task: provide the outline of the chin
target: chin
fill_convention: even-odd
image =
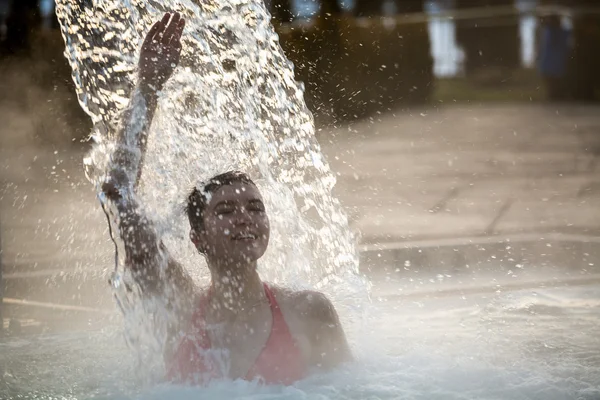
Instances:
[[[249,262],[252,262],[257,261],[263,256],[265,251],[264,250],[256,249],[249,249],[251,250],[241,252],[240,257],[240,258]]]
[[[238,254],[238,259],[243,260],[247,262],[253,262],[259,260],[264,254],[266,250],[266,246],[258,244],[251,244],[253,245],[248,245],[241,249],[239,248],[233,251]]]

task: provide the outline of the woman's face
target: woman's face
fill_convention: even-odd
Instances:
[[[270,227],[264,204],[259,191],[254,185],[237,182],[222,186],[213,193],[204,212],[204,231],[198,234],[199,246],[208,257],[229,263],[238,262],[242,264],[258,260],[265,252],[268,245],[270,233]]]

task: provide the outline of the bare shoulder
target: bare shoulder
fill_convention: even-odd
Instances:
[[[294,291],[290,289],[273,287],[273,291],[278,302],[286,309],[301,317],[320,321],[321,322],[336,322],[338,318],[332,302],[326,295],[318,291],[308,290]]]
[[[344,331],[337,313],[330,299],[323,293],[311,290],[294,291],[289,289],[273,288],[274,294],[292,331],[303,346],[308,362],[313,366],[327,369],[346,361],[352,360],[352,355],[346,339]]]

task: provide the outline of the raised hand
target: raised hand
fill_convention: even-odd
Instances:
[[[154,91],[162,90],[165,83],[171,76],[179,61],[181,49],[181,37],[185,23],[185,20],[181,17],[179,13],[166,13],[161,20],[155,23],[146,36],[141,49],[139,64],[139,77],[144,88]]]

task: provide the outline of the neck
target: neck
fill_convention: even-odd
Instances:
[[[212,285],[212,289],[210,303],[210,308],[219,318],[234,318],[239,314],[247,314],[266,301],[263,284],[256,269],[256,261],[248,265],[239,266],[239,264],[234,266],[222,265],[219,263],[210,263]]]

